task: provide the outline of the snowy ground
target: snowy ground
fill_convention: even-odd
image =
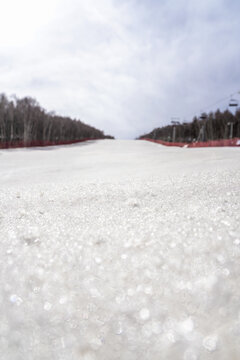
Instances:
[[[0,226],[0,277],[1,281],[0,302],[0,359],[9,360],[116,360],[158,360],[175,359],[192,360],[199,359],[238,360],[240,356],[240,154],[240,148],[208,148],[196,149],[166,148],[156,144],[142,141],[115,141],[108,140],[69,146],[37,149],[0,150]]]

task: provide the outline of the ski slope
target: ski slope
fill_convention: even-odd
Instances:
[[[240,184],[240,148],[202,148],[198,149],[170,148],[144,141],[102,140],[59,147],[0,150],[0,276],[1,280],[0,301],[0,358],[6,360],[118,360],[166,360],[227,359],[236,360],[240,358]]]

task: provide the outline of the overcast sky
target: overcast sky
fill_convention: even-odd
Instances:
[[[181,121],[189,121],[212,103],[240,89],[240,0],[67,0],[1,0],[0,31],[0,92],[4,92],[8,95],[15,94],[19,97],[28,96],[36,98],[43,107],[49,111],[53,110],[58,114],[77,118],[119,138],[132,138],[170,122],[172,117],[179,117]],[[219,105],[223,108],[227,107],[227,100]]]

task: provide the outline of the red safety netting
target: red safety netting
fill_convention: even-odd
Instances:
[[[190,148],[205,147],[214,147],[233,146],[240,146],[240,138],[228,139],[214,140],[203,142],[186,143],[180,142],[169,142],[160,140],[156,140],[147,138],[144,139],[140,139],[143,140],[145,140],[160,144],[166,146],[186,147]]]
[[[28,143],[21,141],[3,142],[1,143],[0,141],[0,147],[1,149],[14,148],[33,147],[53,146],[61,145],[65,145],[83,142],[91,140],[99,140],[95,138],[86,138],[84,139],[75,140],[63,141],[34,141],[26,142]]]

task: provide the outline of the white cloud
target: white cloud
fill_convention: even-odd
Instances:
[[[237,91],[239,75],[238,63],[240,51],[237,46],[239,29],[237,10],[240,6],[232,1],[231,8],[226,1],[170,1],[132,1],[98,0],[79,1],[75,0],[23,1],[12,0],[2,8],[4,20],[0,26],[0,69],[1,91],[20,96],[28,95],[36,97],[43,106],[58,113],[79,118],[118,137],[134,137],[146,131],[170,121],[171,116],[179,116],[190,120],[195,111],[236,89]]]
[[[7,1],[1,1],[1,10],[0,33],[0,42],[1,46],[10,47],[15,46],[17,47],[30,44],[33,40],[34,41],[38,31],[39,31],[49,23],[54,16],[54,12],[57,5],[57,0],[53,0],[49,1],[45,0],[38,1],[28,0],[9,0]]]

